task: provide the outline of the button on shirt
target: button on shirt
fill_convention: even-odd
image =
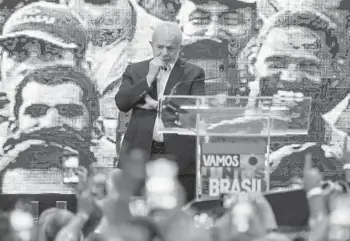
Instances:
[[[173,64],[168,65],[166,72],[165,70],[161,70],[157,78],[157,88],[158,100],[163,96],[165,88],[169,78],[171,72],[174,66],[174,64]],[[158,130],[163,127],[163,124],[161,120],[157,116],[155,123],[153,131],[153,140],[158,142],[162,142],[164,141],[163,134],[159,133],[159,131]]]

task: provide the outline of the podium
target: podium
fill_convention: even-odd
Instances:
[[[290,97],[258,97],[254,98],[244,97],[212,96],[189,96],[174,95],[170,96],[164,96],[160,99],[158,116],[163,124],[159,131],[164,134],[190,135],[195,136],[197,141],[196,150],[196,199],[216,199],[225,194],[244,191],[251,192],[267,192],[270,188],[270,170],[269,160],[271,137],[277,136],[300,135],[307,135],[310,123],[311,97],[296,96]]]

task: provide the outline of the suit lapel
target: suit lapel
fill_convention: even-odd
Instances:
[[[179,59],[178,59],[174,66],[174,67],[171,72],[169,77],[164,91],[164,95],[169,95],[172,89],[178,82],[182,81],[182,78],[184,74],[184,67],[182,61]]]

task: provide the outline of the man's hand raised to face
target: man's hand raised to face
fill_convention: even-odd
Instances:
[[[160,71],[163,67],[164,69],[166,65],[162,58],[159,56],[157,56],[150,61],[149,66],[149,70],[146,78],[147,78],[148,85],[151,86],[152,84],[156,79],[159,74]]]
[[[310,191],[312,189],[317,187],[321,187],[321,183],[323,179],[323,177],[320,171],[312,166],[312,158],[311,154],[308,154],[305,156],[304,173],[303,179],[304,183],[304,187],[306,191]]]
[[[153,98],[148,95],[145,96],[145,102],[147,103],[137,105],[137,107],[148,110],[153,110],[157,109],[158,105],[158,101],[154,100]]]

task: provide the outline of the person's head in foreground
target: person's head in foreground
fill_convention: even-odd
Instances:
[[[37,232],[38,241],[54,241],[58,232],[72,220],[74,216],[74,214],[66,210],[63,210],[55,208],[50,208],[41,213],[38,223],[38,234]]]

